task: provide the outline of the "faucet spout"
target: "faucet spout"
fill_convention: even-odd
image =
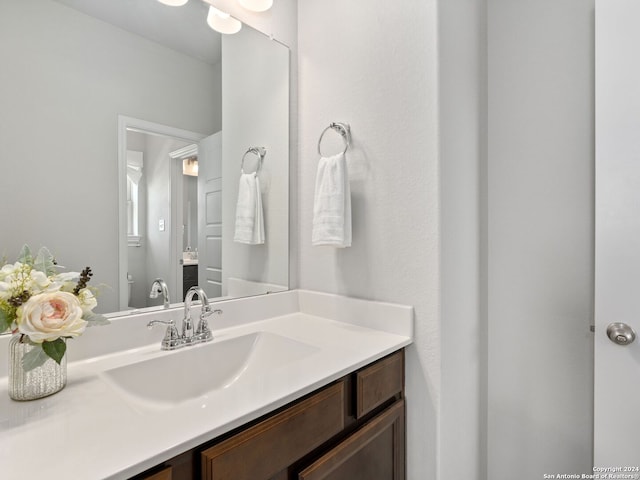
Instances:
[[[152,284],[150,292],[149,297],[153,299],[158,298],[158,294],[162,294],[163,298],[163,306],[166,310],[170,307],[170,303],[168,287],[165,281],[160,278],[156,278]]]
[[[194,295],[197,295],[202,305],[200,318],[202,318],[210,313],[211,309],[208,299],[203,289],[197,285],[189,289],[185,297],[184,306],[184,316],[182,326],[182,337],[188,342],[192,341],[194,334],[194,330],[193,323],[191,319],[190,311]]]

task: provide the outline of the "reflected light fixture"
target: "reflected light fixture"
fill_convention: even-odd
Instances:
[[[166,5],[171,6],[181,6],[185,5],[188,1],[189,0],[157,0],[160,2]]]
[[[242,25],[240,21],[234,18],[229,14],[218,9],[210,4],[207,20],[208,25],[217,32],[225,34],[233,34],[241,30]]]
[[[198,162],[197,157],[191,157],[183,159],[183,175],[194,176],[198,176]]]
[[[263,12],[271,8],[273,4],[273,0],[238,0],[240,5],[246,9],[251,11],[258,12]]]
[[[242,23],[228,13],[222,11],[215,7],[214,0],[201,0],[205,3],[209,5],[209,9],[207,17],[207,24],[214,30],[223,34],[233,34],[238,32],[242,27]],[[174,6],[181,6],[186,4],[189,0],[157,0],[165,5]],[[252,4],[258,4],[262,8],[267,4],[269,4],[268,9],[274,0],[256,0],[247,3]]]

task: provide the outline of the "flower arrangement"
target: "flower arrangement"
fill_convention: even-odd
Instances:
[[[24,370],[29,371],[43,364],[50,357],[59,364],[66,351],[65,339],[76,337],[82,334],[87,326],[108,324],[108,319],[91,311],[98,305],[92,289],[86,286],[93,274],[88,266],[81,272],[70,272],[58,273],[56,261],[47,248],[42,247],[34,257],[29,247],[25,244],[20,253],[16,263],[7,263],[0,268],[0,333],[7,331],[23,335],[22,341],[26,341],[35,347],[23,357],[22,364]]]

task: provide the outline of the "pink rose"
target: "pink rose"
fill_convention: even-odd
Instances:
[[[28,335],[31,341],[38,343],[55,340],[61,337],[76,337],[82,334],[88,322],[82,319],[83,313],[79,299],[71,293],[59,291],[58,292],[44,293],[33,296],[17,310],[17,322],[20,333]]]

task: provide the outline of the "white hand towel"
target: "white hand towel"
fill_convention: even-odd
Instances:
[[[264,221],[259,180],[256,173],[252,173],[246,174],[242,171],[239,182],[238,197],[237,203],[234,241],[240,243],[252,245],[262,244],[265,242]]]
[[[351,199],[347,167],[344,153],[328,157],[323,157],[319,160],[316,181],[314,203],[314,212],[312,236],[312,245],[329,245],[342,248],[351,246],[352,237],[351,216]]]

